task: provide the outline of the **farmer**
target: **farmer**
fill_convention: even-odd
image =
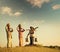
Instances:
[[[8,49],[10,47],[12,47],[12,35],[13,29],[11,28],[9,23],[8,23],[5,28],[7,36],[7,45]]]
[[[34,43],[33,44],[34,40],[34,31],[39,27],[35,27],[34,29],[34,27],[30,26],[29,32],[27,36],[27,39],[30,34],[30,45],[33,45]]]
[[[20,23],[17,27],[17,29],[19,36],[18,35],[19,39],[19,46],[22,46],[23,44],[23,32],[25,31],[21,26],[21,25]]]

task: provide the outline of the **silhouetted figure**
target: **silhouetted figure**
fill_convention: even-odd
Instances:
[[[35,28],[31,26],[30,27],[29,32],[27,36],[27,39],[30,34],[30,45],[33,45],[34,43],[34,31],[39,27],[35,27]],[[37,40],[36,39],[36,41],[37,41]]]
[[[14,31],[12,30],[14,29],[10,28],[10,24],[8,23],[5,28],[7,35],[7,45],[8,49],[10,47],[12,47],[12,34],[10,34]]]
[[[23,32],[25,31],[21,26],[21,24],[19,24],[17,28],[18,33],[19,35],[18,34],[19,40],[19,46],[22,46],[23,44]]]

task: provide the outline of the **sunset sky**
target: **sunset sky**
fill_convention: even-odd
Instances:
[[[36,27],[36,26],[40,27],[35,31],[35,38],[36,36],[38,40],[38,44],[47,45],[59,45],[60,47],[60,0],[0,0],[0,46],[5,47],[7,43],[6,32],[5,31],[5,27],[7,23],[11,23],[10,24],[14,31],[13,30],[12,37],[12,42],[13,46],[18,46],[18,33],[16,29],[17,25],[20,24],[22,25],[22,28],[27,29],[29,29],[30,26]],[[24,44],[26,44],[25,39],[28,33],[28,31],[25,31],[23,34],[24,40]]]

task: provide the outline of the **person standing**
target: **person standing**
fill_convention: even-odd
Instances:
[[[12,34],[13,30],[10,26],[10,24],[8,23],[5,28],[7,36],[7,48],[12,47]]]
[[[27,36],[27,40],[29,35],[30,35],[30,44],[28,45],[34,45],[34,31],[39,27],[35,27],[35,28],[31,26],[30,27],[29,32]]]
[[[21,26],[21,25],[20,23],[17,27],[18,34],[19,40],[19,46],[22,46],[23,44],[23,32],[25,31]]]

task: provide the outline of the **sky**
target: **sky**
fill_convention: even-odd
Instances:
[[[38,40],[37,44],[45,45],[49,45],[47,46],[52,45],[56,45],[60,46],[60,0],[0,0],[0,46],[5,47],[7,44],[7,39],[6,34],[5,27],[7,23],[10,23],[10,25],[13,29],[14,31],[12,33],[12,45],[14,46],[18,46],[18,41],[19,43],[18,37],[18,33],[16,29],[16,28],[18,25],[19,24],[23,25],[22,26],[22,28],[27,29],[29,29],[30,26],[37,27],[37,26],[40,27],[36,30],[34,36],[35,34],[35,36]],[[25,31],[23,34],[24,45],[28,43],[25,42],[25,39],[28,33],[28,31]]]

